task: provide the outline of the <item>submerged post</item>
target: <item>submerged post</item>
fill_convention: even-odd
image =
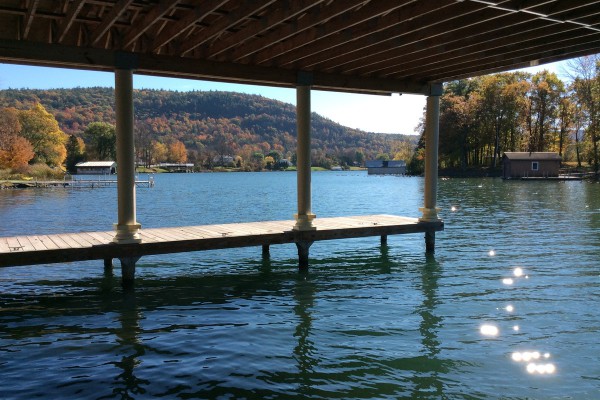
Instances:
[[[136,218],[135,168],[135,157],[133,128],[134,124],[133,103],[133,74],[132,69],[115,69],[115,95],[116,129],[117,181],[118,207],[118,221],[115,225],[116,235],[113,241],[117,243],[141,243],[140,231],[141,225],[137,223]]]
[[[438,214],[439,209],[436,207],[437,195],[438,165],[439,119],[439,99],[443,89],[441,84],[432,84],[430,88],[430,94],[427,99],[425,130],[425,175],[424,206],[420,210],[422,213],[421,221],[439,221]],[[435,248],[435,231],[425,232],[426,252],[433,252]]]

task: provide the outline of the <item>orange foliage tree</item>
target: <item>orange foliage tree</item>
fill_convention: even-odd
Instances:
[[[0,168],[19,169],[25,167],[34,156],[32,145],[23,137],[19,136],[21,129],[18,117],[18,111],[13,108],[0,109]]]

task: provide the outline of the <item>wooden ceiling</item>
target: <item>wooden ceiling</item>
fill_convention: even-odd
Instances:
[[[478,75],[541,64],[600,52],[600,1],[582,0],[248,0],[1,0],[0,5],[0,62],[105,70],[111,70],[115,67],[134,67],[136,73],[289,87],[307,83],[318,89],[373,93],[429,93],[430,84]]]

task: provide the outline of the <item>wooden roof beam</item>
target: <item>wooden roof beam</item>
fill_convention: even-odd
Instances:
[[[315,69],[331,70],[344,64],[362,59],[360,65],[371,62],[371,58],[381,53],[383,58],[390,51],[390,44],[405,44],[423,40],[430,35],[436,35],[440,32],[444,32],[459,27],[469,26],[474,23],[473,13],[486,8],[485,6],[474,6],[470,4],[441,3],[435,2],[420,3],[433,8],[428,12],[416,14],[412,18],[398,21],[398,17],[402,18],[404,14],[402,8],[395,14],[387,16],[381,19],[389,20],[380,24],[389,28],[370,35],[365,35],[345,45],[327,49],[327,51],[313,56],[308,60],[298,63],[297,67]],[[453,10],[459,10],[456,14],[448,12],[451,6]],[[494,12],[494,18],[498,12]]]
[[[316,41],[322,44],[327,38],[331,39],[336,34],[401,7],[413,1],[411,0],[395,1],[391,7],[389,0],[375,0],[370,2],[348,16],[347,14],[330,20],[326,22],[326,27],[316,26],[289,39],[278,43],[265,49],[252,57],[253,63],[261,64],[266,63],[271,63],[272,60],[290,52],[296,54],[301,51],[300,48],[313,44]]]
[[[337,68],[343,68],[346,73],[369,74],[376,73],[386,68],[396,67],[401,63],[408,62],[421,54],[428,56],[441,51],[446,52],[480,43],[502,39],[505,35],[509,35],[513,32],[506,29],[510,27],[519,27],[518,31],[536,29],[548,24],[556,26],[556,23],[550,23],[528,14],[502,13],[499,9],[489,8],[478,9],[477,14],[466,14],[454,20],[445,21],[434,27],[428,27],[426,31],[420,31],[415,35],[410,34],[403,37],[403,41],[398,41],[399,45],[395,45],[390,41],[382,41],[371,48],[371,52],[361,55],[355,52],[349,52],[314,66],[327,71]],[[357,51],[363,48],[359,43],[355,43]],[[587,15],[587,10],[581,10],[582,15]],[[565,31],[570,29],[559,27],[557,28]],[[415,26],[412,30],[417,31],[419,27]],[[431,33],[432,29],[440,34]],[[389,37],[395,36],[390,32]]]
[[[365,3],[366,0],[345,0],[331,3],[325,6],[312,8],[301,18],[278,28],[261,37],[255,38],[236,48],[228,52],[221,58],[236,61],[242,61],[259,51],[269,47],[278,42],[286,40],[291,37],[322,23],[338,16]]]
[[[586,44],[565,50],[564,52],[550,52],[546,54],[540,55],[540,58],[532,60],[524,59],[518,59],[508,60],[501,65],[493,65],[487,64],[483,65],[481,69],[475,71],[471,70],[465,73],[459,73],[449,74],[442,78],[436,78],[436,82],[449,82],[455,80],[463,79],[490,74],[497,73],[551,63],[600,53],[600,43],[595,45],[593,44]]]
[[[364,39],[372,43],[373,37],[377,37],[377,43],[382,37],[387,38],[387,33],[386,29],[405,26],[405,21],[412,22],[420,18],[427,18],[427,20],[436,20],[432,14],[448,15],[444,9],[455,4],[454,0],[437,0],[426,2],[415,2],[406,4],[400,8],[396,8],[394,11],[345,30],[336,35],[323,37],[311,44],[289,52],[271,61],[279,65],[285,65],[293,63],[308,57],[313,60],[315,55],[317,58],[328,57],[331,51],[337,48],[347,49],[341,51],[348,52],[348,47],[354,50],[357,41]],[[300,62],[303,68],[307,68],[307,64]],[[472,5],[467,8],[472,9]]]
[[[92,33],[90,37],[90,45],[95,46],[105,34],[114,24],[117,20],[127,9],[131,4],[134,0],[119,0],[113,7],[110,12],[105,15],[101,22]]]
[[[159,20],[167,14],[177,5],[178,1],[162,0],[149,10],[144,17],[140,19],[134,24],[124,33],[122,43],[122,48],[127,48],[130,46],[142,35]]]
[[[204,19],[224,4],[229,0],[207,0],[202,2],[192,10],[187,12],[185,16],[178,21],[173,23],[160,33],[153,41],[151,48],[151,52],[156,52],[160,48],[171,41],[196,24]]]
[[[431,77],[437,81],[441,79],[445,81],[447,77],[465,71],[472,71],[480,67],[499,65],[510,67],[513,64],[517,64],[523,60],[536,60],[542,58],[560,55],[572,51],[582,50],[586,48],[596,48],[600,47],[600,37],[594,34],[590,34],[585,37],[578,37],[567,40],[557,40],[553,42],[541,41],[527,47],[519,46],[513,46],[516,47],[503,52],[484,52],[471,55],[459,62],[428,69],[418,73],[402,75],[398,74],[395,78],[399,79],[418,80],[426,76]]]
[[[243,5],[237,8],[227,15],[224,16],[208,27],[198,32],[187,39],[180,49],[182,56],[189,52],[209,41],[213,38],[221,34],[228,29],[233,27],[240,22],[258,13],[275,2],[277,0],[264,0],[260,1],[242,2]]]
[[[86,48],[17,40],[0,39],[0,62],[9,62],[67,68],[80,68],[91,70],[111,71],[124,59],[136,69],[135,73],[168,77],[212,80],[222,82],[253,84],[294,88],[297,83],[298,71],[280,68],[246,65],[236,63],[211,61],[154,54],[117,52],[99,48]],[[393,92],[419,94],[429,94],[429,85],[425,82],[406,80],[354,77],[336,74],[313,73],[313,88],[320,90],[330,90],[374,94],[388,94]]]
[[[253,22],[243,29],[227,36],[214,43],[204,54],[205,58],[209,58],[214,57],[227,50],[237,45],[269,30],[287,20],[295,18],[309,9],[318,5],[325,0],[296,0],[282,5],[275,10],[271,12],[265,17],[259,20]]]
[[[380,40],[373,45],[368,41],[359,41],[353,45],[358,50],[345,53],[332,52],[332,57],[314,66],[316,68],[328,71],[339,69],[348,73],[353,71],[360,74],[366,74],[374,72],[382,64],[387,66],[386,62],[397,64],[399,59],[406,60],[412,52],[423,51],[430,56],[436,47],[444,49],[458,37],[460,42],[477,39],[481,33],[486,33],[488,29],[495,30],[497,26],[502,27],[505,22],[517,24],[531,21],[531,17],[519,16],[506,17],[496,10],[480,6],[455,18],[440,18],[438,23],[427,25],[419,20],[410,21],[403,25],[381,33]],[[369,51],[363,50],[369,46]],[[386,34],[389,39],[385,39]]]
[[[28,5],[26,14],[25,14],[21,37],[24,39],[27,39],[36,11],[39,1],[40,0],[32,0],[30,4]]]
[[[58,32],[57,39],[57,43],[62,43],[65,37],[72,25],[80,11],[86,2],[85,0],[75,0],[71,5],[66,14],[65,18],[60,22],[60,26]]]
[[[564,38],[565,34],[570,33],[572,38],[578,39],[592,34],[583,28],[575,28],[571,26],[567,26],[568,30],[563,31],[559,30],[560,24],[555,24],[526,33],[521,33],[509,35],[499,40],[497,40],[495,44],[485,43],[441,54],[435,57],[428,57],[417,59],[412,59],[408,62],[376,72],[378,76],[395,76],[399,74],[411,74],[436,68],[441,65],[445,66],[454,65],[460,60],[475,60],[495,52],[524,48],[541,43],[549,42],[558,37]],[[513,39],[508,46],[506,40]]]

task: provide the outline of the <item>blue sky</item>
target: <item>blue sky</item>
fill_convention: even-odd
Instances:
[[[414,134],[420,119],[425,102],[425,97],[416,95],[401,95],[385,96],[352,94],[320,91],[313,91],[311,99],[312,111],[348,127],[356,128],[371,132]],[[114,73],[6,64],[0,64],[0,89],[15,88],[45,89],[101,86],[114,88]],[[140,75],[134,75],[134,88],[165,89],[182,91],[197,90],[221,90],[257,94],[288,103],[295,104],[295,90],[262,86],[233,84],[184,79],[164,78]],[[525,69],[533,73],[545,68],[559,74],[559,63]]]

